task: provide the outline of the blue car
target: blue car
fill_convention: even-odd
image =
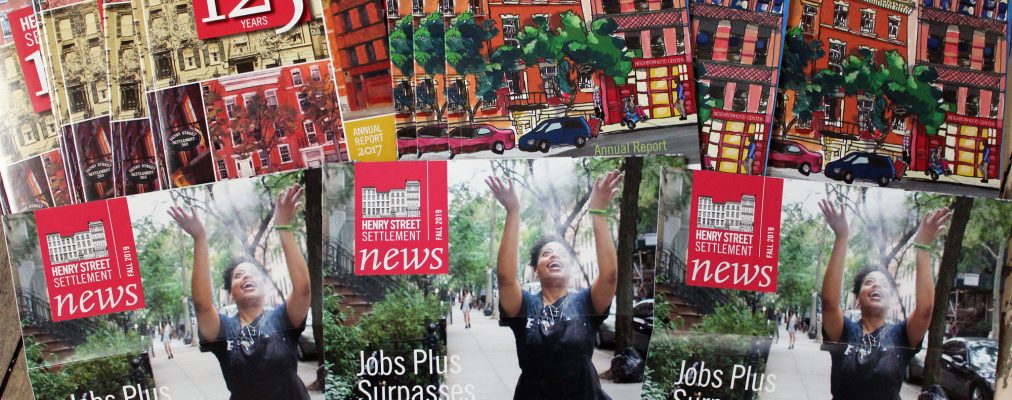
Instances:
[[[581,116],[576,117],[560,117],[547,119],[538,124],[534,129],[519,138],[519,148],[523,151],[539,151],[546,153],[553,147],[573,145],[582,148],[591,137],[591,128],[586,119]]]
[[[872,153],[862,152],[853,152],[838,160],[833,161],[827,164],[824,172],[825,176],[835,180],[842,180],[849,184],[857,180],[875,182],[884,187],[888,185],[896,176],[894,165],[890,157]]]

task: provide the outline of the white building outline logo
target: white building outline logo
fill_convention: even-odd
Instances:
[[[420,180],[406,180],[403,188],[394,188],[387,191],[377,191],[375,187],[369,186],[361,188],[362,210],[362,218],[405,218],[421,216],[420,203]]]
[[[51,265],[73,262],[103,257],[108,257],[108,249],[103,220],[89,222],[87,230],[75,232],[67,236],[62,236],[58,233],[51,233],[46,235],[47,246]]]
[[[755,195],[742,195],[739,201],[714,202],[711,196],[700,196],[697,215],[697,228],[715,229],[749,233],[753,233],[755,216]]]

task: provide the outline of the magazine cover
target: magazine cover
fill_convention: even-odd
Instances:
[[[774,113],[777,106],[775,97],[779,78],[788,1],[770,0],[744,1],[731,1],[693,2],[691,6],[692,32],[695,42],[693,53],[695,73],[699,78],[696,84],[696,96],[699,106],[699,143],[703,169],[751,175],[764,174]]]
[[[579,159],[411,161],[328,166],[325,181],[324,222],[328,235],[325,262],[327,301],[326,339],[331,377],[327,394],[339,399],[356,399],[401,397],[478,399],[527,398],[550,389],[570,398],[639,398],[644,362],[653,324],[654,261],[660,166],[685,166],[684,158],[586,158]]]
[[[688,13],[685,1],[621,3],[617,1],[510,2],[496,1],[449,2],[436,0],[423,2],[388,2],[391,65],[398,157],[413,159],[477,158],[675,154],[695,155],[695,140],[687,135],[695,121],[690,49],[685,40],[688,32]]]
[[[859,182],[917,190],[997,198],[1003,181],[1007,181],[1009,140],[1004,128],[1007,58],[1009,52],[1007,2],[894,1],[880,2],[856,1],[831,5],[804,1],[792,3],[784,57],[780,99],[784,105],[769,158],[771,175],[827,181]]]
[[[649,371],[644,398],[801,399],[850,398],[957,398],[998,399],[995,389],[1005,385],[995,378],[999,355],[1003,282],[1008,272],[1008,244],[1012,237],[1012,203],[997,200],[775,178],[714,176],[715,172],[668,169],[662,172],[658,275],[658,329],[650,346]]]
[[[277,174],[48,209],[5,216],[4,224],[32,388],[37,399],[275,398],[296,399],[323,398],[323,381],[316,373],[323,361],[316,345],[324,327],[310,316],[312,308],[321,310],[319,262],[306,262],[311,222],[320,220],[301,205],[319,201],[319,174],[311,171]]]

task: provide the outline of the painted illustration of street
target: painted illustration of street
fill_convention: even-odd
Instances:
[[[1008,135],[1003,132],[1008,44],[1007,0],[990,0],[982,2],[884,0],[823,3],[804,0],[792,3],[781,71],[779,104],[784,105],[770,150],[768,174],[775,176],[897,187],[908,189],[991,197],[999,196],[1010,153]]]
[[[386,6],[398,159],[505,158],[556,156],[582,156],[683,154],[699,163],[695,91],[686,0],[387,0]]]

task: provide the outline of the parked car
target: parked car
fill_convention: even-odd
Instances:
[[[792,141],[783,141],[775,140],[770,143],[770,152],[768,160],[769,165],[774,167],[795,168],[803,175],[807,176],[813,172],[818,173],[822,171],[823,156],[816,152],[810,151],[799,143]]]
[[[416,127],[405,127],[398,130],[396,134],[398,153],[398,159],[407,154],[418,154],[418,145],[416,131]]]
[[[853,152],[842,158],[828,163],[824,173],[827,177],[836,180],[842,180],[849,184],[857,180],[875,182],[884,187],[896,178],[895,168],[891,157],[865,152]]]
[[[515,133],[509,129],[502,129],[486,124],[475,124],[475,125],[456,127],[450,130],[449,135],[449,150],[451,159],[457,154],[466,153],[470,153],[489,150],[496,154],[503,154],[505,150],[512,149],[515,147]]]
[[[305,361],[317,355],[317,347],[313,333],[313,327],[312,308],[307,315],[305,323],[305,328],[300,335],[298,347],[298,359]]]
[[[546,153],[553,147],[571,145],[582,148],[591,137],[591,129],[586,119],[581,116],[576,117],[565,117],[549,118],[543,121],[526,134],[520,137],[519,148],[524,151],[539,151]]]
[[[646,354],[648,347],[650,336],[652,332],[654,319],[653,312],[653,299],[646,299],[635,303],[633,306],[633,318],[634,346],[640,354]],[[605,346],[613,346],[615,342],[616,307],[615,302],[617,301],[613,300],[608,316],[604,321],[599,329],[597,341],[598,347]]]
[[[419,157],[425,153],[447,151],[449,148],[449,143],[447,135],[447,126],[439,124],[437,125],[431,125],[423,127],[417,129],[417,150]]]
[[[953,395],[971,400],[989,400],[994,398],[995,386],[995,377],[998,355],[998,345],[996,339],[956,337],[944,342],[940,362],[940,375],[938,380],[943,388]]]

